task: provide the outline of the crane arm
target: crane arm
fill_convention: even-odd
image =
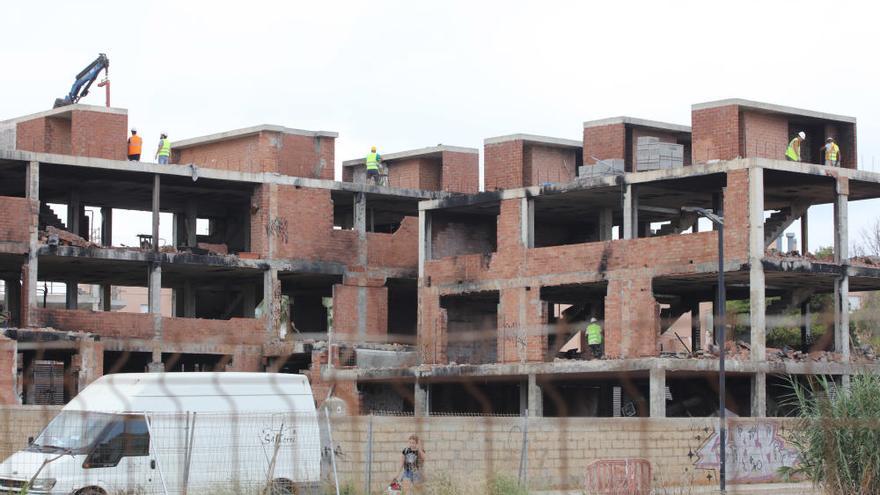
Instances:
[[[101,53],[95,60],[79,73],[67,96],[63,98],[56,99],[54,107],[58,107],[76,103],[83,97],[87,95],[90,87],[94,82],[102,70],[106,72],[109,68],[109,60],[106,54]]]

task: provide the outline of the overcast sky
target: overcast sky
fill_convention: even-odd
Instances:
[[[873,2],[716,2],[712,1],[542,2],[332,2],[208,2],[116,2],[8,2],[4,4],[0,120],[44,110],[67,92],[76,74],[102,51],[111,59],[112,105],[129,109],[129,122],[141,130],[150,158],[160,131],[168,131],[171,141],[263,123],[337,132],[336,161],[361,157],[372,143],[387,153],[441,143],[482,148],[483,138],[517,132],[582,139],[582,122],[621,114],[689,125],[691,104],[734,96],[857,117],[862,168],[880,170],[880,116],[877,15]],[[811,245],[832,244],[831,208],[812,208]],[[856,234],[876,216],[877,203],[853,203],[850,208],[850,232]],[[103,90],[95,88],[83,103],[103,105]],[[163,237],[170,236],[169,222],[163,222]]]

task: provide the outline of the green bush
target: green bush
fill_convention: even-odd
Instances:
[[[791,440],[800,452],[800,463],[794,467],[783,469],[781,473],[787,476],[803,474],[825,490],[828,495],[870,495],[880,493],[880,375],[864,373],[851,376],[851,386],[848,390],[823,377],[813,379],[806,385],[802,385],[793,379],[789,382],[793,392],[790,402],[800,410],[800,424],[793,430]]]
[[[490,495],[529,495],[528,491],[524,486],[519,485],[518,480],[512,477],[504,475],[497,475],[490,481]]]

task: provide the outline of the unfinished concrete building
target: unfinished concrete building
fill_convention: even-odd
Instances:
[[[0,123],[0,265],[10,322],[0,344],[0,399],[5,403],[50,403],[64,400],[102,373],[135,371],[260,370],[309,373],[318,401],[337,396],[350,412],[529,414],[552,416],[707,416],[717,408],[718,345],[712,332],[718,256],[718,232],[697,217],[692,208],[710,209],[723,216],[727,299],[746,303],[745,322],[729,321],[728,408],[741,416],[777,414],[782,376],[819,374],[845,378],[870,362],[850,349],[848,291],[880,289],[880,270],[848,255],[847,202],[880,197],[880,175],[856,169],[856,119],[741,100],[693,105],[691,127],[625,117],[583,123],[583,141],[516,133],[484,140],[484,192],[478,192],[478,150],[444,145],[384,155],[388,186],[365,184],[362,158],[343,162],[343,182],[332,181],[336,133],[264,125],[175,142],[172,165],[125,161],[126,110],[75,105]],[[808,208],[833,203],[835,215],[833,259],[809,257]],[[800,310],[803,354],[766,349],[767,318]],[[114,209],[150,212],[137,247],[113,245]],[[146,314],[112,311],[113,287],[148,287],[150,296]],[[834,293],[833,317],[822,339],[812,338],[809,298]],[[589,359],[580,336],[591,317],[604,325],[604,360]],[[100,285],[103,311],[79,310],[77,284]],[[66,309],[47,307],[39,289],[46,282],[67,283]],[[838,138],[843,156],[841,168],[822,167],[820,149],[826,135]],[[767,250],[797,220],[802,229],[800,250]],[[802,163],[782,161],[791,135],[806,131]],[[171,315],[161,316],[161,289],[173,291]],[[172,239],[159,239],[160,217],[172,221]],[[51,205],[66,205],[67,219],[58,218]],[[46,377],[63,383],[61,398]]]

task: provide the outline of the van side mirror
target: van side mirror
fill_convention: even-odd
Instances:
[[[28,445],[32,445],[34,442],[34,438],[33,436],[29,436],[27,440],[28,444]]]
[[[155,459],[151,459],[150,464],[150,469],[156,469],[156,463]]]

